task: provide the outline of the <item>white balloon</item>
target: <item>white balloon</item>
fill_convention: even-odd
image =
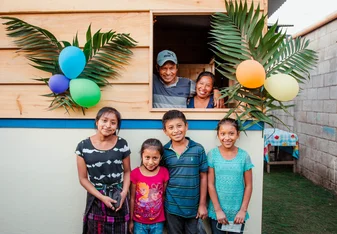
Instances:
[[[282,101],[289,101],[295,98],[297,95],[299,91],[299,85],[295,78],[289,75],[285,74],[275,74],[266,79],[264,86],[265,88],[271,96],[277,100]]]

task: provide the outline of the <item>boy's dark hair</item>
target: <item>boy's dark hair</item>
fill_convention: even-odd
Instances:
[[[202,77],[207,76],[211,77],[212,81],[212,83],[213,87],[214,87],[216,79],[214,74],[213,73],[208,71],[203,71],[205,72],[201,72],[198,76],[196,80],[196,82],[197,84]]]
[[[115,114],[115,115],[117,119],[117,131],[113,134],[115,135],[119,132],[121,125],[121,116],[120,112],[115,109],[116,108],[110,107],[104,107],[100,109],[97,114],[95,120],[95,128],[97,128],[96,123],[105,113],[111,113]]]
[[[170,110],[168,111],[163,115],[162,120],[163,128],[165,131],[165,126],[167,121],[169,120],[176,119],[181,119],[186,125],[187,123],[187,121],[185,116],[184,113],[178,110]]]
[[[220,126],[224,124],[229,123],[234,126],[238,133],[240,130],[240,129],[238,121],[231,118],[224,118],[218,122],[216,129],[217,133],[219,132]]]
[[[149,148],[157,150],[160,154],[162,156],[164,152],[164,149],[162,144],[160,140],[154,138],[150,138],[146,140],[145,140],[142,145],[140,151],[141,159],[142,157],[142,155],[145,149],[149,149]]]

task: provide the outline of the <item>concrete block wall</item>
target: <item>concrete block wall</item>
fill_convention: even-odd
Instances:
[[[305,38],[310,39],[310,48],[318,52],[319,56],[319,61],[317,66],[311,73],[311,79],[306,83],[300,85],[301,89],[299,96],[288,104],[295,104],[295,107],[288,109],[293,117],[281,111],[275,111],[274,114],[280,118],[283,122],[289,126],[290,130],[297,134],[299,138],[300,159],[298,160],[297,167],[298,171],[313,182],[337,193],[337,19],[325,25],[306,35]],[[285,130],[289,130],[280,124],[275,127]]]

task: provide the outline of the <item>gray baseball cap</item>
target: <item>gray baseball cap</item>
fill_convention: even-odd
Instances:
[[[159,66],[163,66],[164,63],[168,61],[172,61],[173,63],[178,64],[177,58],[175,53],[172,51],[168,50],[164,50],[160,52],[159,52],[157,56],[157,63]]]

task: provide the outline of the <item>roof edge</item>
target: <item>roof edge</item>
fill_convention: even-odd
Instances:
[[[336,19],[337,19],[337,11],[335,11],[327,16],[323,19],[299,32],[292,35],[293,38],[301,37],[306,35],[319,28],[327,24]]]

